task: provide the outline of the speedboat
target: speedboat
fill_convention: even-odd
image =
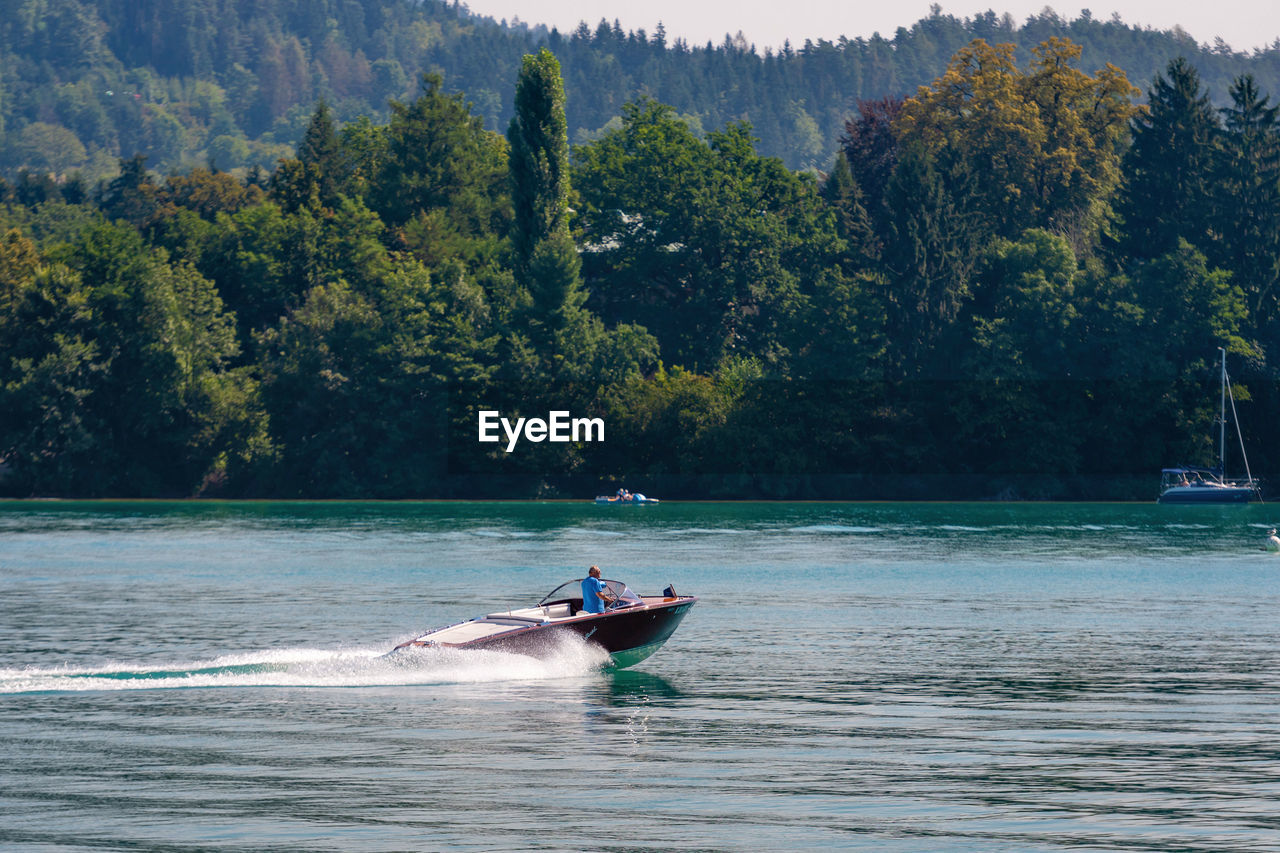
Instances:
[[[596,504],[605,505],[626,505],[630,506],[639,505],[656,504],[660,502],[658,498],[650,498],[640,493],[628,493],[611,496],[598,496],[594,499]]]
[[[602,648],[610,654],[612,665],[621,668],[636,664],[656,652],[672,634],[698,598],[691,596],[679,596],[670,585],[658,596],[641,596],[619,581],[605,580],[607,589],[600,594],[609,602],[604,613],[584,613],[580,579],[566,582],[553,590],[534,606],[495,612],[430,631],[394,647],[393,652],[415,648],[454,648],[500,650],[541,657],[553,654],[560,639],[567,635],[575,635]]]

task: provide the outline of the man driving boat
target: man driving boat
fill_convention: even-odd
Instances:
[[[609,590],[607,585],[600,577],[601,573],[598,566],[592,565],[589,570],[588,575],[582,582],[583,604],[582,612],[591,613],[603,613],[608,605],[617,599]]]

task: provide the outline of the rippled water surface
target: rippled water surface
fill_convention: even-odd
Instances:
[[[675,504],[630,508],[561,503],[292,504],[0,503],[0,848],[30,850],[1004,850],[1280,850],[1280,558],[1258,547],[1280,509],[1041,504]],[[550,661],[482,651],[379,657],[416,631],[533,600],[591,564],[649,594],[669,583],[701,599],[664,649],[630,671],[606,671],[595,648],[569,645]]]

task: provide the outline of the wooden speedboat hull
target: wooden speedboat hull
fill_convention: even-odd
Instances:
[[[456,648],[497,650],[542,657],[554,654],[565,636],[576,636],[609,652],[613,667],[628,667],[649,657],[668,640],[697,600],[695,596],[649,596],[639,598],[639,602],[598,614],[580,612],[581,601],[574,599],[552,602],[534,607],[494,613],[432,631],[399,645],[393,651],[410,648]]]

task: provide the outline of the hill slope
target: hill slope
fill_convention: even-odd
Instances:
[[[1280,44],[1250,55],[1197,45],[1186,33],[1153,31],[1084,16],[1070,22],[1048,11],[1021,23],[991,13],[965,20],[936,13],[885,38],[822,41],[760,54],[739,41],[692,46],[661,33],[626,32],[604,22],[568,33],[521,25],[510,27],[440,0],[265,0],[250,5],[226,0],[3,0],[0,26],[0,170],[85,171],[91,178],[114,173],[117,158],[144,152],[151,167],[167,171],[212,162],[220,167],[271,166],[294,148],[318,99],[325,98],[344,122],[362,115],[385,121],[388,101],[411,99],[423,71],[441,72],[450,90],[464,92],[492,129],[503,129],[511,115],[511,92],[521,56],[545,44],[560,58],[565,75],[571,141],[588,140],[621,112],[622,105],[644,93],[670,105],[708,130],[742,118],[751,122],[763,153],[780,157],[792,168],[826,168],[856,99],[910,93],[939,74],[954,51],[974,38],[1015,43],[1024,62],[1031,46],[1053,35],[1065,35],[1084,47],[1083,67],[1093,69],[1111,61],[1142,88],[1176,55],[1190,57],[1216,99],[1224,99],[1229,78],[1248,70],[1266,93],[1280,91]]]

